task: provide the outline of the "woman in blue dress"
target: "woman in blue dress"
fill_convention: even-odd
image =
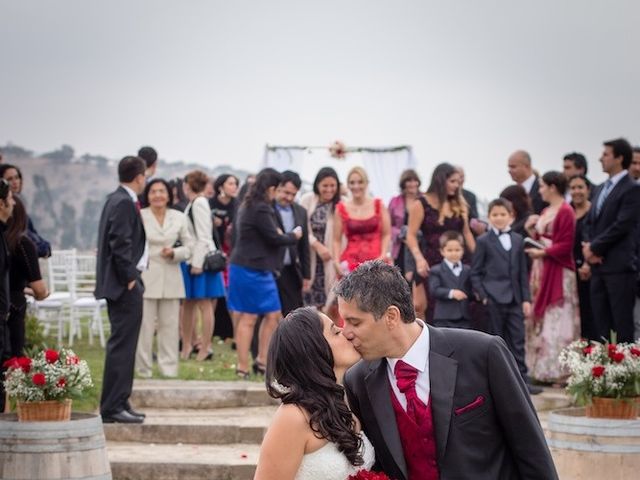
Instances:
[[[238,359],[236,373],[240,378],[247,378],[249,374],[249,352],[254,329],[259,314],[264,316],[260,326],[259,335],[258,355],[253,364],[253,373],[265,373],[266,356],[271,336],[281,317],[281,304],[274,276],[281,267],[284,256],[282,247],[295,244],[303,233],[299,225],[290,233],[284,233],[279,229],[273,205],[276,189],[283,177],[274,169],[266,168],[259,173],[244,199],[235,220],[234,231],[234,241],[229,270],[229,289],[228,302],[230,310],[234,311],[235,329],[234,334]]]
[[[210,207],[204,191],[208,181],[208,177],[204,172],[196,170],[186,175],[184,185],[184,191],[190,202],[184,211],[189,219],[189,232],[195,240],[192,255],[188,263],[182,263],[182,269],[186,295],[183,307],[182,343],[181,359],[189,358],[194,344],[193,337],[197,310],[200,310],[202,318],[202,337],[196,360],[201,361],[211,357],[211,343],[214,326],[214,312],[216,307],[217,299],[225,296],[222,272],[215,273],[203,271],[203,265],[206,254],[217,248],[212,236],[213,226]]]

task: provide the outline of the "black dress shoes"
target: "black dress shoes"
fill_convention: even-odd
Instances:
[[[125,411],[134,416],[140,417],[144,419],[145,417],[146,419],[146,414],[144,413],[138,412],[133,409],[133,408],[130,407],[125,410]]]
[[[103,423],[116,423],[139,424],[144,422],[144,418],[140,416],[133,415],[129,412],[125,410],[120,412],[112,415],[102,416]]]

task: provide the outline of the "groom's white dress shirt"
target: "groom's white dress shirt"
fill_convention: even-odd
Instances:
[[[429,354],[430,350],[429,335],[429,331],[424,322],[418,318],[416,321],[422,328],[422,332],[407,352],[401,359],[395,358],[387,358],[387,373],[393,392],[403,408],[406,412],[407,404],[406,397],[398,388],[396,378],[394,372],[396,363],[401,360],[418,370],[418,374],[416,382],[416,391],[419,399],[427,406],[430,393],[429,366]]]

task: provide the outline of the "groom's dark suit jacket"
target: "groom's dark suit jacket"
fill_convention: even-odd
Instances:
[[[501,338],[467,330],[428,327],[430,336],[429,370],[430,394],[434,424],[440,480],[462,479],[487,480],[554,480],[558,477],[540,425],[526,387],[511,354]],[[361,421],[364,431],[375,447],[377,462],[387,475],[398,480],[407,480],[407,469],[391,399],[386,359],[371,361],[361,361],[349,370],[345,377],[345,388],[351,408]]]

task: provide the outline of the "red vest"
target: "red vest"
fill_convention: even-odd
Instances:
[[[427,414],[424,420],[424,424],[419,426],[407,415],[390,386],[390,392],[405,459],[408,471],[408,480],[439,480],[439,472],[436,459],[436,447],[431,408],[431,400],[429,397],[427,408]]]

